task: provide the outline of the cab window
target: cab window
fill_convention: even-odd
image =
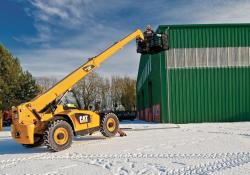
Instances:
[[[69,91],[62,99],[62,103],[65,109],[80,109],[80,107],[75,94],[71,91]]]

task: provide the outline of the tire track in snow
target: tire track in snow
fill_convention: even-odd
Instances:
[[[43,157],[50,154],[48,153],[41,153],[41,154],[28,157],[18,158],[9,159],[5,160],[1,160],[0,163],[0,170],[3,169],[15,166],[18,163],[24,162],[36,159],[40,157]]]
[[[192,166],[188,166],[180,169],[168,169],[163,166],[158,166],[152,163],[145,166],[141,171],[136,173],[151,172],[153,168],[153,170],[157,171],[158,173],[169,174],[207,174],[218,171],[230,168],[241,166],[245,164],[250,162],[250,152],[240,152],[238,153],[217,153],[195,154],[152,154],[138,153],[134,154],[130,153],[124,154],[88,154],[74,153],[70,153],[63,155],[57,155],[49,153],[46,153],[25,158],[12,159],[4,160],[0,161],[0,169],[10,168],[18,163],[40,160],[83,160],[87,161],[91,164],[100,166],[106,169],[111,171],[114,164],[110,160],[114,161],[114,159],[169,159],[175,159],[173,160],[180,159],[211,159],[215,161],[212,162],[200,164]],[[125,167],[119,167],[116,173],[121,174],[126,174],[131,171]],[[135,164],[131,163],[130,170],[133,170]],[[214,160],[216,159],[221,159],[219,160]]]
[[[166,174],[200,174],[205,175],[213,173],[217,171],[223,170],[236,167],[241,166],[250,162],[250,157],[249,155],[247,156],[243,156],[232,158],[225,158],[221,160],[213,162],[214,163],[197,164],[199,165],[190,166],[180,169],[168,170],[167,169]]]
[[[245,156],[249,156],[250,158],[250,152],[227,153],[204,153],[206,154],[200,153],[179,154],[157,153],[159,154],[143,153],[132,153],[112,154],[83,154],[75,152],[76,153],[68,153],[64,155],[56,155],[56,153],[44,153],[25,158],[16,158],[4,160],[0,161],[0,165],[2,165],[6,163],[20,162],[32,160],[44,160],[48,159],[48,160],[69,159],[73,159],[71,160],[78,159],[83,159],[87,158],[96,159],[101,158],[105,159],[122,158],[148,158],[177,159],[221,159],[229,157],[230,158]]]
[[[61,175],[65,173],[60,172],[66,169],[68,169],[73,168],[79,166],[77,164],[73,164],[71,165],[70,165],[62,167],[57,168],[57,170],[51,171],[44,173],[41,174],[46,175],[56,175],[60,174]]]

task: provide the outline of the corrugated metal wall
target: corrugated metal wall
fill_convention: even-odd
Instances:
[[[164,110],[165,109],[161,110],[161,105],[162,95],[166,92],[161,92],[162,87],[166,87],[167,86],[163,84],[164,82],[165,81],[161,81],[161,75],[165,73],[161,72],[165,70],[165,57],[163,51],[162,53],[150,55],[143,55],[140,60],[137,82],[137,114],[141,120],[160,122],[160,118],[161,114]]]
[[[169,68],[191,68],[198,67],[196,68],[203,67],[249,67],[250,65],[250,47],[219,47],[217,48],[174,48],[167,51],[167,59],[166,63]]]
[[[158,30],[162,32],[166,32],[169,36],[169,42],[170,48],[194,48],[217,47],[231,47],[250,46],[250,24],[217,24],[205,25],[200,25],[178,25],[160,26]]]
[[[169,36],[170,49],[166,54],[166,64],[168,84],[166,88],[169,93],[168,100],[168,114],[165,115],[171,123],[212,122],[219,122],[242,121],[250,120],[250,95],[249,91],[250,87],[250,54],[249,50],[250,40],[250,24],[242,25],[203,25],[181,26],[171,26],[165,29]]]
[[[174,123],[217,122],[224,122],[243,121],[250,120],[250,93],[249,89],[250,81],[250,68],[203,68],[199,69],[195,68],[187,69],[183,69],[171,69],[169,73],[170,79],[169,77],[170,99],[170,122]]]

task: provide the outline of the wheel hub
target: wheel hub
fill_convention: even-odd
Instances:
[[[114,119],[113,118],[109,118],[107,122],[107,128],[109,132],[113,132],[114,131],[116,127],[116,123]]]
[[[67,143],[69,136],[68,131],[64,128],[57,128],[54,133],[54,140],[56,144],[61,145],[65,145],[63,144]]]
[[[58,139],[61,140],[64,138],[64,134],[63,133],[59,133],[57,136]]]

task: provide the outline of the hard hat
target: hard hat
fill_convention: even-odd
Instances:
[[[151,25],[147,25],[146,28],[146,30],[152,30],[152,29]]]

